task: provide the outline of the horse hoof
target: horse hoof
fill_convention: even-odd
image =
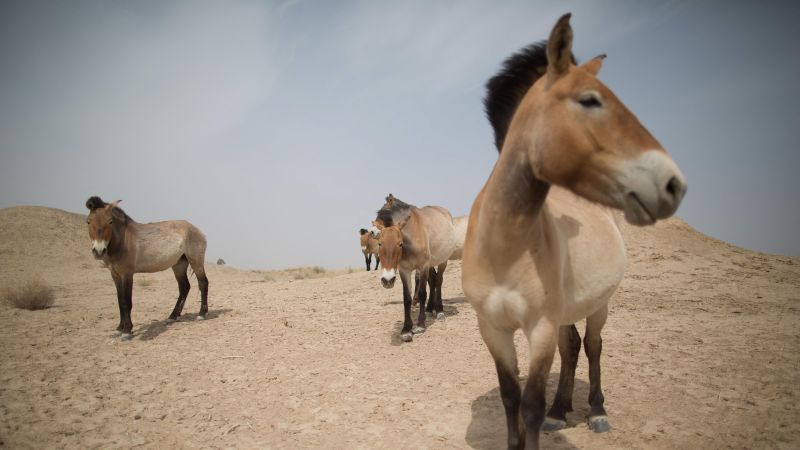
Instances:
[[[198,315],[196,318],[196,320],[205,320],[205,316],[203,315]]]
[[[541,426],[541,431],[550,432],[561,430],[567,427],[566,421],[549,417],[546,417],[544,421]]]
[[[597,416],[589,419],[589,428],[596,433],[601,433],[610,431],[610,426],[608,420],[606,416]]]
[[[412,334],[421,334],[425,332],[426,330],[426,328],[418,325],[419,326],[415,326],[412,330]]]
[[[175,318],[171,318],[166,319],[166,324],[171,324],[177,321],[177,319]]]
[[[121,338],[122,341],[130,341],[133,337],[134,336],[130,333],[122,333]]]
[[[412,333],[408,332],[406,333],[402,333],[400,336],[401,340],[404,342],[411,342],[413,338],[413,337]]]
[[[436,314],[436,319],[440,321],[446,320],[445,319],[445,314],[442,312],[440,312]]]

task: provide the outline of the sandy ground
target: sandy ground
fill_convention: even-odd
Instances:
[[[401,291],[381,289],[375,272],[356,272],[305,280],[208,264],[211,312],[208,321],[192,321],[200,305],[195,279],[183,320],[168,327],[165,322],[178,291],[171,272],[137,276],[134,291],[134,340],[125,343],[109,336],[118,319],[114,286],[107,271],[90,257],[83,216],[45,208],[21,207],[0,210],[0,288],[37,276],[56,289],[56,306],[44,311],[29,311],[0,306],[0,445],[10,448],[503,448],[505,440],[504,417],[492,362],[478,334],[475,315],[460,290],[460,263],[450,264],[444,284],[446,321],[434,323],[410,344],[400,344],[398,333],[402,318]],[[701,235],[676,218],[652,229],[624,228],[629,252],[629,271],[613,302],[604,334],[603,385],[612,431],[598,436],[586,428],[588,379],[585,356],[579,361],[573,412],[566,430],[542,436],[547,448],[800,448],[800,260],[752,252]],[[547,395],[553,398],[559,361],[557,354]],[[517,341],[523,375],[528,358],[520,335]],[[353,240],[353,267],[360,267],[362,253]]]

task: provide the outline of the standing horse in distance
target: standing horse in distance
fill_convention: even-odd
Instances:
[[[539,429],[557,429],[566,426],[566,412],[571,411],[574,374],[581,343],[575,323],[586,317],[584,344],[589,361],[589,427],[598,433],[609,429],[600,382],[601,330],[606,321],[609,299],[622,279],[626,261],[622,237],[608,207],[624,210],[625,219],[634,225],[649,225],[673,215],[687,190],[683,175],[661,145],[597,77],[604,55],[577,67],[571,55],[572,34],[568,14],[559,19],[546,43],[529,46],[506,60],[502,70],[487,83],[486,112],[494,129],[499,158],[485,185],[472,205],[464,251],[462,279],[464,293],[476,312],[480,332],[494,360],[506,415],[509,448],[538,448]],[[530,360],[527,383],[521,392],[513,334],[520,328],[528,339]],[[562,361],[558,390],[551,408],[545,417],[545,387],[557,345]]]
[[[367,272],[371,270],[371,264],[372,256],[375,255],[376,262],[375,265],[375,270],[377,270],[380,263],[378,241],[367,229],[361,228],[360,231],[360,243],[362,252],[365,258],[366,268]]]
[[[204,268],[204,259],[206,247],[206,238],[200,230],[188,222],[180,220],[141,224],[136,222],[117,206],[120,200],[108,204],[95,195],[87,200],[86,205],[90,212],[87,221],[94,257],[105,262],[115,283],[120,314],[120,322],[113,335],[122,337],[123,341],[131,339],[133,326],[131,318],[133,278],[134,273],[149,273],[161,271],[171,267],[178,283],[179,293],[175,306],[167,321],[172,322],[179,319],[191,286],[186,271],[190,265],[196,275],[201,293],[201,305],[197,320],[204,319],[207,313],[208,280]]]
[[[396,199],[390,194],[384,207],[379,210],[373,224],[379,231],[379,252],[382,264],[381,282],[384,288],[392,288],[399,272],[403,287],[404,322],[400,335],[403,341],[408,342],[413,339],[413,334],[419,334],[425,331],[425,297],[419,295],[420,286],[425,286],[432,271],[430,269],[435,268],[436,278],[431,285],[430,300],[434,305],[438,319],[444,319],[443,307],[441,297],[441,284],[448,260],[456,245],[452,217],[446,209],[438,206],[427,206],[419,208]],[[419,298],[420,305],[417,326],[413,326],[411,317],[412,296]],[[410,275],[415,269],[420,277],[412,294]]]

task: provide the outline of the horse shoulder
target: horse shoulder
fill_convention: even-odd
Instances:
[[[621,234],[612,215],[606,208],[587,201],[567,191],[554,190],[553,196],[548,198],[547,207],[550,212],[563,259],[564,323],[572,323],[585,317],[605,306],[623,277],[626,264],[624,245]]]

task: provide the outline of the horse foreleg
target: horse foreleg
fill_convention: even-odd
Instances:
[[[114,272],[113,273],[113,269],[111,273],[115,284],[117,296],[119,311],[120,318],[118,326],[112,334],[113,337],[119,337],[122,333],[125,317],[125,304],[124,287],[122,281],[122,277]]]
[[[380,258],[378,254],[376,252],[375,256],[376,262],[374,270],[377,270],[379,268],[380,262]]]
[[[425,308],[426,312],[433,313],[435,304],[436,281],[437,277],[436,271],[432,266],[429,270],[428,282],[428,286],[430,291],[430,300]]]
[[[604,398],[601,387],[601,378],[600,359],[602,347],[601,331],[606,321],[608,311],[606,306],[599,311],[588,317],[586,321],[586,330],[584,338],[585,351],[589,361],[589,368],[590,390],[588,401],[590,405],[589,424],[590,429],[596,432],[604,432],[609,431],[610,427],[604,407]]]
[[[523,395],[521,408],[526,430],[526,449],[538,449],[540,429],[545,417],[545,410],[546,404],[545,393],[548,376],[552,363],[557,343],[558,327],[557,321],[543,318],[528,332],[528,342],[530,350],[530,361],[528,377]]]
[[[436,316],[437,320],[444,320],[445,316],[443,311],[442,294],[443,275],[446,269],[448,263],[446,261],[439,265],[436,272],[436,289],[435,304]]]
[[[371,270],[371,254],[365,253],[365,258],[366,270],[369,271]]]
[[[409,272],[400,272],[403,289],[404,322],[400,335],[401,340],[405,342],[409,342],[413,339],[412,332],[411,309],[411,305],[412,297],[410,287]]]
[[[581,339],[574,324],[573,325],[563,326],[559,327],[559,333],[558,348],[561,360],[561,368],[558,389],[551,408],[548,413],[542,428],[543,431],[555,431],[566,427],[566,413],[573,411],[572,405],[575,371],[581,347]]]
[[[123,299],[124,301],[124,315],[122,327],[122,340],[128,340],[132,339],[132,330],[133,326],[131,317],[132,307],[133,274],[122,274]]]
[[[524,448],[525,438],[520,417],[521,391],[519,382],[517,361],[512,332],[497,329],[493,325],[479,317],[479,328],[481,335],[495,362],[501,396],[506,415],[507,427],[507,444],[509,450]]]
[[[415,334],[419,334],[424,333],[426,329],[425,325],[426,313],[425,308],[426,298],[421,295],[417,295],[419,298],[419,312],[417,325],[411,330]],[[416,287],[418,291],[424,286],[426,285],[428,277],[428,270],[418,270],[419,276],[419,280]]]

